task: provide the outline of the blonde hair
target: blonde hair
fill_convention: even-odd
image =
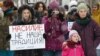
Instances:
[[[30,11],[27,9],[25,9],[29,11],[29,19],[32,19],[32,15]],[[22,14],[22,19],[23,17],[23,12]],[[23,9],[23,11],[24,11],[24,10]]]

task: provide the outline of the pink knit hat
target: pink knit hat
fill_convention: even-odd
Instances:
[[[69,40],[71,38],[73,34],[78,34],[79,35],[77,31],[75,30],[71,30],[69,33]],[[79,41],[81,41],[80,35],[79,37]]]
[[[55,0],[53,1],[49,4],[49,8],[52,9],[58,9],[59,8],[59,4],[58,1]]]

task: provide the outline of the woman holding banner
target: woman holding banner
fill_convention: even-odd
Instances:
[[[13,22],[13,25],[28,25],[35,24],[33,14],[34,16],[34,12],[32,8],[31,9],[28,5],[24,5],[20,7],[18,11],[18,17],[19,15],[18,19]],[[34,51],[35,50],[22,50],[18,51],[15,51],[15,56],[35,56]]]

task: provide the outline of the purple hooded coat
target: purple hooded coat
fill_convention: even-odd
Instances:
[[[46,41],[46,50],[61,50],[63,41],[64,41],[64,33],[67,32],[67,24],[64,22],[62,22],[56,18],[52,18],[52,19],[47,21],[45,25]]]

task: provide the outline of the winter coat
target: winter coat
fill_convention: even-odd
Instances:
[[[35,50],[21,50],[19,51],[15,51],[15,56],[35,56],[34,51]],[[17,21],[16,19],[13,23],[13,25],[28,25],[35,24],[34,20],[31,20],[31,21],[27,23],[19,19]]]
[[[100,27],[100,13],[98,9],[97,11],[93,11],[92,13],[92,17],[95,22],[96,20],[96,23],[98,23]]]
[[[40,12],[36,11],[35,14],[36,20],[37,18],[36,22],[39,24],[43,23],[42,22],[43,12]]]
[[[7,37],[9,33],[9,27],[10,23],[9,19],[5,18],[1,19],[0,20],[0,49],[6,50],[7,46],[8,48],[7,41],[8,43],[7,38]]]
[[[84,52],[81,44],[75,43],[67,43],[67,45],[65,45],[62,49],[62,56],[84,56]]]
[[[42,23],[44,24],[48,21],[48,17],[46,16],[45,15],[42,19]]]
[[[45,29],[46,39],[45,37],[46,43],[46,50],[53,50],[53,51],[57,50],[61,50],[61,48],[62,44],[65,39],[64,38],[64,33],[67,32],[67,27],[66,23],[62,22],[56,18],[51,18],[51,20],[48,20],[45,24]],[[50,18],[49,17],[49,19],[50,19]]]
[[[90,18],[89,17],[90,21],[85,25],[82,25],[80,24],[76,21],[73,26],[72,29],[73,29],[77,30],[79,34],[81,37],[81,38],[82,42],[81,40],[83,48],[86,56],[96,56],[96,48],[97,46],[100,42],[100,28],[95,21],[94,21]]]

